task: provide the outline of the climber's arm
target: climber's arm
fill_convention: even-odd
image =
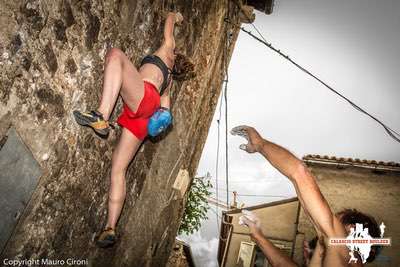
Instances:
[[[170,96],[168,91],[170,90],[168,89],[167,89],[164,94],[160,97],[160,106],[166,108],[170,109]]]
[[[164,45],[168,47],[169,48],[173,49],[175,48],[174,29],[175,23],[180,23],[183,19],[182,15],[178,12],[177,13],[171,12],[169,13],[168,14],[165,22],[164,31]]]
[[[166,130],[171,124],[173,119],[172,114],[170,110],[170,98],[169,94],[170,86],[168,86],[164,93],[161,95],[160,100],[160,106],[149,119],[148,130],[149,135],[154,137],[157,136],[166,131]]]

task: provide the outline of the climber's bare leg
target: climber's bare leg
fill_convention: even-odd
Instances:
[[[123,128],[121,136],[117,146],[113,152],[112,160],[111,179],[111,185],[109,190],[108,211],[108,216],[106,228],[110,228],[115,229],[116,225],[122,209],[124,203],[126,192],[126,183],[125,179],[126,171],[128,166],[135,154],[141,143],[141,141],[136,137],[127,129]]]
[[[124,101],[132,111],[136,111],[144,95],[144,84],[141,76],[138,71],[128,58],[120,49],[112,48],[106,54],[102,95],[98,111],[103,114],[103,119],[108,120],[114,107],[119,94],[121,94]]]

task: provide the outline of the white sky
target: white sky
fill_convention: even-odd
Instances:
[[[257,11],[255,24],[261,31],[267,40],[343,94],[400,133],[400,50],[400,0],[351,0],[329,1],[314,0],[292,1],[275,0],[274,14],[267,16]],[[229,68],[228,101],[228,128],[243,124],[254,126],[266,138],[287,148],[300,157],[306,154],[314,154],[400,162],[400,144],[391,139],[379,125],[354,109],[327,89],[276,54],[244,33],[240,33]],[[237,137],[229,136],[229,190],[236,190],[240,194],[280,195],[286,197],[295,195],[291,184],[258,155],[249,155],[237,148],[244,141]],[[216,248],[218,244],[215,213],[209,212],[210,219],[205,222],[199,233],[190,237],[183,237],[191,244],[197,266],[215,266]],[[218,106],[217,108],[198,169],[199,177],[209,171],[215,180]],[[219,177],[220,199],[225,200],[225,152],[224,127],[221,127],[221,143]],[[250,205],[282,199],[275,197],[239,197],[240,202]],[[250,25],[243,25],[254,33]]]

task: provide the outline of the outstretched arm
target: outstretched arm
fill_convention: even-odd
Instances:
[[[175,48],[174,29],[175,23],[179,23],[182,22],[183,18],[181,14],[179,12],[175,13],[173,12],[169,12],[166,19],[164,29],[164,46],[165,44],[168,48],[173,49]]]
[[[345,237],[345,230],[342,224],[333,214],[327,202],[321,193],[314,177],[302,162],[290,152],[284,148],[280,146],[262,138],[254,128],[246,126],[240,126],[232,129],[232,134],[240,135],[246,138],[249,143],[245,145],[241,145],[241,149],[251,153],[258,152],[264,156],[270,163],[284,175],[289,178],[294,185],[299,199],[305,212],[310,218],[318,234],[327,237]]]

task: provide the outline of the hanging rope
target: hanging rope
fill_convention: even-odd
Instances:
[[[218,175],[219,169],[219,164],[220,146],[220,124],[222,112],[222,96],[221,96],[219,104],[219,113],[217,121],[217,139],[216,166],[215,176],[216,192],[216,198],[219,199],[218,193],[219,189],[218,181],[219,173]],[[217,229],[219,229],[219,219],[217,216]],[[216,207],[217,211],[217,215],[218,213],[218,206]]]
[[[287,60],[301,70],[316,80],[327,88],[334,93],[346,101],[354,108],[360,112],[366,115],[375,121],[382,126],[390,137],[396,141],[400,143],[400,134],[385,124],[377,118],[369,113],[342,94],[330,86],[325,82],[293,60],[290,57],[279,50],[266,41],[262,34],[257,30],[260,35],[260,37],[255,36],[252,32],[244,28],[233,23],[226,17],[225,22],[234,26],[240,28],[240,30],[246,33],[259,42],[263,44]],[[253,27],[257,29],[252,22]]]
[[[228,149],[228,91],[228,83],[229,79],[228,72],[228,60],[229,54],[230,40],[229,42],[230,37],[229,28],[227,24],[226,29],[225,45],[224,56],[225,61],[224,68],[225,75],[224,86],[224,90],[225,112],[225,170],[226,192],[226,204],[229,208],[229,172]],[[231,1],[227,0],[227,14],[226,18],[229,18],[230,14],[230,2]]]
[[[276,195],[260,194],[237,194],[237,196],[248,197],[267,197],[282,198],[289,198],[288,196],[282,195]]]

